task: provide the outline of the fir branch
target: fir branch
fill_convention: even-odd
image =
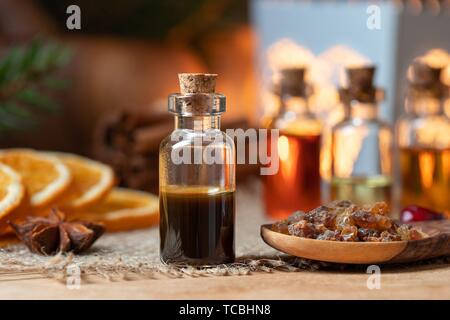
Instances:
[[[36,124],[38,119],[42,112],[46,113],[56,111],[59,106],[50,96],[52,91],[60,89],[65,82],[57,77],[57,72],[71,59],[71,53],[69,49],[54,42],[49,42],[45,43],[40,40],[35,40],[27,46],[12,48],[0,61],[0,130],[4,131],[16,129],[24,129]]]

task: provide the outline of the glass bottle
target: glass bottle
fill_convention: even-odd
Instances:
[[[332,128],[332,135],[331,196],[332,200],[350,200],[358,204],[368,204],[380,201],[391,202],[393,133],[389,125],[378,119],[378,100],[382,91],[373,87],[373,79],[376,67],[369,66],[347,69],[349,84],[348,88],[341,90],[341,96],[350,109],[349,116]]]
[[[433,209],[442,212],[450,212],[450,119],[443,113],[444,87],[440,80],[441,69],[431,67],[417,60],[410,67],[408,71],[409,88],[405,100],[405,112],[397,122],[397,139],[400,156],[400,168],[402,185],[400,205],[405,206],[413,204]]]
[[[337,94],[339,98],[338,101],[333,103],[328,112],[321,117],[323,126],[322,131],[322,136],[320,168],[322,184],[321,189],[321,199],[322,203],[327,203],[331,201],[330,189],[331,177],[331,172],[332,152],[331,148],[332,136],[332,129],[334,126],[348,117],[348,112],[349,108],[344,96],[346,91],[338,90]]]
[[[279,169],[276,174],[264,176],[263,195],[266,211],[269,216],[276,219],[285,218],[297,210],[310,210],[320,205],[320,160],[321,138],[321,123],[309,109],[308,98],[310,89],[305,80],[305,68],[291,68],[280,71],[281,77],[279,88],[280,107],[277,115],[271,121],[268,129],[279,129],[279,136],[276,148],[279,160]],[[271,153],[276,149],[269,146]]]
[[[181,93],[169,95],[169,111],[175,114],[175,130],[160,143],[160,258],[165,263],[192,264],[197,265],[229,263],[234,261],[235,183],[235,148],[233,140],[220,130],[220,118],[225,109],[225,96],[214,92],[216,75],[206,74],[179,74]]]

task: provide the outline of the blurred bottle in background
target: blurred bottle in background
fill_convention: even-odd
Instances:
[[[265,124],[268,129],[280,129],[279,138],[275,149],[273,145],[268,147],[272,154],[276,148],[279,158],[279,171],[274,175],[264,176],[263,194],[266,212],[270,217],[278,219],[285,218],[297,210],[310,210],[320,205],[320,160],[321,138],[321,123],[309,109],[308,100],[311,88],[305,81],[306,68],[288,68],[280,71],[281,78],[278,88],[280,103],[278,114]]]
[[[349,116],[332,128],[332,145],[331,180],[330,193],[332,200],[342,200],[347,199],[359,204],[368,204],[379,201],[391,202],[393,134],[389,125],[378,119],[378,107],[383,91],[374,87],[373,80],[375,72],[375,66],[347,68],[348,88],[341,89],[341,100],[350,107]]]
[[[397,140],[400,154],[401,190],[401,205],[405,206],[413,204],[430,208],[439,212],[450,211],[450,119],[444,114],[443,107],[445,96],[445,91],[440,79],[442,69],[432,67],[417,59],[411,65],[408,70],[408,78],[409,86],[405,100],[405,112],[397,123]]]
[[[339,97],[339,101],[334,103],[330,109],[330,112],[326,116],[321,118],[323,126],[322,131],[321,161],[320,167],[322,183],[321,192],[321,197],[322,203],[327,203],[331,201],[330,187],[331,185],[331,174],[332,152],[332,130],[334,126],[343,121],[349,117],[349,108],[348,103],[346,100],[346,90],[338,90]]]

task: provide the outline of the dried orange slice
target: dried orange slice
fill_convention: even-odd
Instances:
[[[55,152],[51,152],[50,154],[61,160],[69,169],[72,176],[72,180],[69,187],[58,202],[58,205],[63,209],[76,209],[86,207],[102,200],[103,197],[113,188],[115,181],[113,170],[108,166],[99,162],[95,161],[79,156],[71,154]]]
[[[14,234],[10,234],[8,235],[2,235],[2,237],[0,237],[0,248],[6,247],[12,244],[14,244],[20,242],[20,241]]]
[[[27,149],[6,149],[0,151],[0,162],[10,167],[18,173],[21,177],[26,190],[27,195],[31,198],[29,200],[31,208],[39,208],[47,205],[51,203],[67,189],[71,180],[71,175],[67,167],[59,160],[55,157]]]
[[[158,196],[145,192],[122,188],[114,188],[105,198],[102,202],[82,210],[74,212],[68,212],[68,216],[72,219],[80,219],[90,221],[102,222],[105,226],[107,231],[120,231],[136,229],[148,227],[159,223],[159,205]]]
[[[16,209],[21,203],[25,193],[25,189],[22,184],[20,175],[8,166],[0,163],[0,222],[12,212],[12,210]]]

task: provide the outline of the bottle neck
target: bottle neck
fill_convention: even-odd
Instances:
[[[356,101],[351,102],[350,112],[351,118],[356,119],[370,120],[374,120],[377,119],[378,115],[378,105],[375,103],[364,103]]]
[[[220,129],[220,115],[195,116],[189,116],[175,115],[175,129],[188,129],[198,131],[205,131],[211,129]]]
[[[443,113],[442,99],[428,95],[413,94],[415,95],[410,94],[406,97],[405,102],[405,109],[407,113],[413,114],[421,116],[437,115]]]
[[[280,99],[280,112],[288,112],[298,114],[305,114],[309,113],[308,101],[306,98],[297,96],[281,96]]]

